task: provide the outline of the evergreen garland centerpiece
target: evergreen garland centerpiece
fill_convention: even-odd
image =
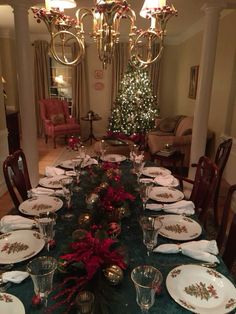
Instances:
[[[114,107],[111,114],[108,135],[121,138],[129,138],[135,142],[142,141],[144,134],[155,126],[155,119],[159,113],[156,96],[153,95],[150,81],[147,70],[134,67],[130,62],[127,69],[127,70],[121,82],[120,81],[119,91],[115,101]]]

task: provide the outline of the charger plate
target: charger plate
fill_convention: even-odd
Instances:
[[[63,201],[60,198],[44,195],[40,196],[39,196],[28,199],[20,204],[19,209],[20,212],[26,215],[34,216],[38,216],[40,212],[54,212],[60,209],[63,205]]]
[[[102,162],[103,161],[108,162],[121,162],[126,160],[126,156],[118,154],[107,154],[101,157]]]
[[[183,199],[184,198],[184,194],[180,191],[174,188],[170,187],[164,187],[158,186],[152,188],[149,194],[149,198],[162,203],[170,203],[179,201]]]
[[[231,312],[236,306],[236,289],[232,283],[224,276],[220,273],[212,269],[197,265],[193,265],[185,265],[179,266],[170,271],[166,280],[166,286],[169,293],[174,300],[183,307],[193,313],[210,314],[222,314]]]
[[[0,313],[5,314],[25,314],[25,309],[23,304],[18,298],[13,295],[6,293],[0,293]]]
[[[188,217],[180,215],[173,214],[169,214],[161,216],[157,217],[162,221],[163,226],[159,232],[159,234],[163,236],[164,237],[174,240],[182,241],[186,241],[194,239],[201,235],[202,231],[202,227],[194,220]]]
[[[66,175],[55,175],[57,176],[49,177],[44,177],[39,180],[39,185],[40,185],[47,188],[61,189],[62,187],[61,182],[60,184],[60,180],[67,177]]]
[[[27,260],[27,259],[31,258],[41,251],[45,245],[45,241],[42,235],[38,232],[34,230],[17,230],[9,232],[0,235],[0,264],[5,264],[16,263]],[[4,313],[1,310],[0,313]]]
[[[153,177],[153,178],[159,176],[159,175],[163,176],[164,175],[171,174],[171,171],[165,168],[161,167],[145,167],[142,172],[142,174],[146,176]]]

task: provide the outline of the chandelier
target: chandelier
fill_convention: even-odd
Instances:
[[[111,62],[114,54],[115,46],[119,41],[120,33],[120,25],[121,19],[127,19],[130,25],[128,38],[131,62],[137,67],[146,67],[160,59],[163,51],[167,23],[170,18],[177,15],[177,10],[171,5],[167,5],[165,0],[145,0],[140,12],[140,16],[150,20],[150,27],[146,30],[137,29],[136,24],[136,15],[127,0],[95,0],[94,8],[81,7],[76,12],[76,18],[72,18],[64,13],[64,8],[71,8],[76,6],[75,0],[45,0],[45,8],[32,7],[32,10],[38,23],[42,21],[46,24],[50,37],[50,50],[52,55],[55,60],[64,65],[76,65],[81,61],[85,54],[85,39],[84,22],[86,17],[91,16],[93,23],[92,31],[90,35],[96,43],[99,58],[105,69]],[[72,57],[68,57],[68,48],[73,41],[75,44],[75,52]],[[158,49],[153,50],[155,43]]]

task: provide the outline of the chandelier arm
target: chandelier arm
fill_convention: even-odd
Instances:
[[[139,35],[137,37],[132,43],[131,41],[131,49],[130,47],[131,56],[134,56],[138,62],[139,62],[144,65],[149,65],[155,62],[159,59],[161,58],[164,49],[163,44],[163,34],[162,32],[158,33],[154,32],[155,31],[148,29],[150,30],[144,31]],[[138,54],[137,47],[138,49],[138,44],[142,36],[143,37],[147,37],[148,35],[148,53],[147,60],[143,60]],[[150,48],[151,48],[151,42],[152,38],[154,38],[157,37],[160,41],[160,48],[156,56],[152,58],[153,54]],[[132,53],[134,50],[134,54]]]
[[[84,41],[80,38],[74,34],[68,31],[61,31],[52,35],[51,38],[50,49],[53,56],[58,62],[64,65],[75,65],[79,63],[83,57],[85,53],[85,48]],[[66,58],[65,50],[65,46],[69,39],[65,41],[65,40],[62,39],[62,58],[59,57],[56,51],[56,43],[55,38],[59,36],[61,37],[65,37],[66,34],[69,35],[75,39],[77,43],[79,48],[74,60],[70,61]]]

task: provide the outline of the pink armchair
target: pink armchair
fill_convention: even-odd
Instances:
[[[71,117],[69,113],[68,103],[66,101],[54,98],[56,99],[43,99],[39,101],[40,109],[40,113],[43,124],[44,131],[45,137],[45,142],[48,143],[48,137],[53,137],[54,148],[56,148],[56,137],[60,136],[64,136],[78,134],[80,133],[80,125],[76,122],[75,118]]]

